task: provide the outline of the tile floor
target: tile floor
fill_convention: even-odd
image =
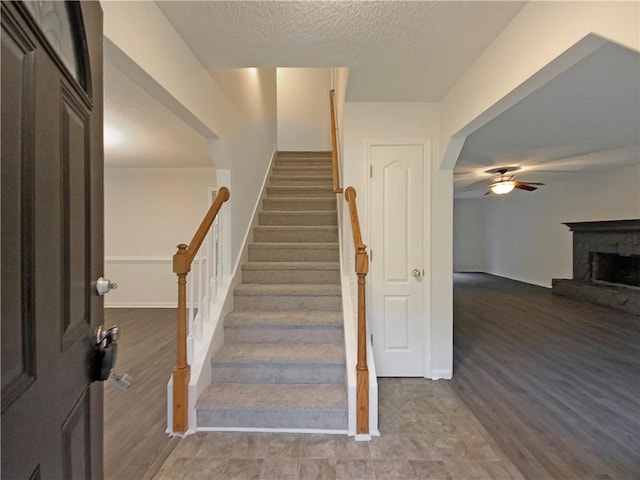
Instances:
[[[423,379],[388,378],[379,380],[379,418],[381,435],[370,442],[357,442],[347,436],[261,433],[201,433],[181,439],[156,476],[155,480],[180,479],[289,479],[296,480],[317,479],[356,480],[360,479],[519,480],[523,478],[514,466],[499,449],[481,425],[445,381],[431,381]]]

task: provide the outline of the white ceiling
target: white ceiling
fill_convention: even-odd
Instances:
[[[455,169],[456,198],[473,198],[481,196],[486,192],[491,175],[483,172],[491,167],[516,165],[523,167],[516,174],[516,180],[548,183],[562,181],[578,174],[586,174],[640,162],[640,54],[608,42],[578,63],[561,74],[467,137]]]
[[[517,13],[526,2],[448,1],[214,1],[203,2],[164,1],[156,3],[206,68],[237,67],[350,67],[347,101],[438,101]]]
[[[525,2],[379,1],[208,1],[162,1],[158,5],[206,68],[265,66],[295,67],[350,66],[347,101],[438,101],[522,7]],[[580,172],[587,173],[640,161],[640,55],[609,43],[467,137],[455,173],[456,198],[476,198],[485,193],[489,176],[483,171],[500,165],[520,165],[519,180],[549,182],[564,180]],[[206,140],[108,62],[105,67],[105,122],[121,126],[132,142],[121,147],[107,149],[106,163],[112,166],[210,166],[212,162]]]

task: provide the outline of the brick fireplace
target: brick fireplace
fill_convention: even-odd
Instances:
[[[591,302],[635,314],[640,316],[640,219],[627,220],[565,223],[573,233],[573,279],[552,279],[552,293]]]

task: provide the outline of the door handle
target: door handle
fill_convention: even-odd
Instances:
[[[412,276],[417,278],[421,276],[421,271],[419,269],[415,268],[414,268],[411,273]]]
[[[118,288],[118,284],[102,277],[100,277],[96,282],[96,288],[98,295],[102,296],[109,292]]]
[[[119,327],[115,325],[106,330],[101,324],[97,329],[94,335],[94,342],[91,366],[91,376],[93,381],[106,381],[109,377],[115,365],[117,357],[117,341],[120,337],[120,332]]]

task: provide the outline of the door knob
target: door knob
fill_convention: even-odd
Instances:
[[[421,271],[419,269],[415,268],[416,269],[413,269],[411,273],[413,277],[417,277],[416,278],[421,276]]]
[[[100,277],[96,282],[96,289],[98,294],[102,296],[109,292],[109,291],[117,289],[118,284],[102,277]]]

